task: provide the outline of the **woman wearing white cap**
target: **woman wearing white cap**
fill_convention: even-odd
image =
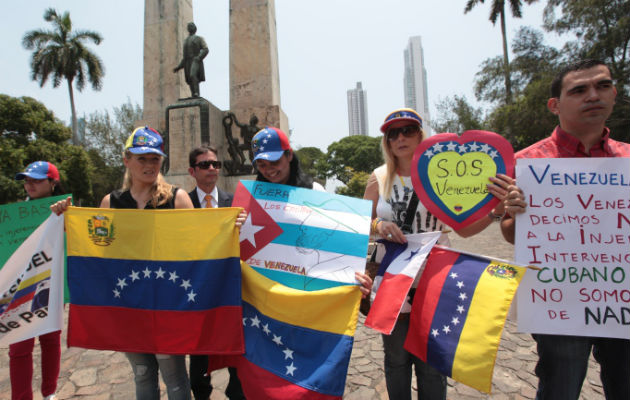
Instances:
[[[11,393],[12,400],[29,400],[33,398],[32,387],[34,337],[20,342],[9,345]],[[15,179],[24,181],[24,188],[27,194],[27,201],[64,194],[59,182],[60,178],[58,170],[54,164],[46,161],[37,161],[28,165],[24,171],[16,174]],[[41,368],[42,372],[41,393],[45,400],[54,400],[60,368],[61,347],[60,342],[61,331],[55,331],[38,336],[41,349]]]
[[[365,191],[364,198],[372,201],[372,232],[388,240],[400,243],[406,243],[405,234],[435,231],[440,231],[446,228],[445,224],[430,213],[418,200],[414,192],[410,176],[414,151],[424,138],[423,121],[419,114],[411,108],[397,109],[386,117],[381,129],[384,135],[381,142],[385,164],[375,169],[369,179]],[[412,301],[418,282],[417,277],[399,316],[391,335],[382,335],[385,356],[384,363],[387,390],[391,399],[411,400],[411,382],[412,366],[415,367],[418,389],[418,399],[446,399],[446,378],[435,369],[405,350],[403,347],[409,325],[409,316]],[[460,236],[468,237],[481,231],[504,214],[503,201],[487,217],[457,231]],[[497,178],[490,178],[494,184],[488,184],[488,191],[502,200],[507,192],[497,184],[507,185],[511,179],[499,174]],[[385,247],[378,243],[376,261],[380,261],[384,255]],[[448,244],[448,235],[442,234],[439,243]]]

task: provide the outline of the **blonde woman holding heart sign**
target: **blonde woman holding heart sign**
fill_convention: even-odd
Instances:
[[[375,169],[368,180],[364,198],[372,201],[372,232],[387,240],[402,243],[406,242],[405,234],[446,230],[447,225],[431,214],[419,201],[414,192],[411,178],[412,160],[417,146],[424,140],[423,119],[415,110],[406,108],[393,111],[387,116],[381,128],[383,134],[382,147],[385,164]],[[383,335],[386,384],[389,396],[393,399],[411,399],[411,382],[412,366],[414,366],[417,379],[419,399],[446,399],[446,378],[435,369],[405,350],[403,347],[409,325],[409,314],[411,310],[411,304],[419,278],[418,274],[405,304],[402,309],[391,335]],[[468,237],[481,231],[505,214],[502,200],[487,216],[467,226],[456,231],[460,236]],[[500,174],[490,178],[492,183],[488,183],[488,191],[501,200],[506,196],[506,187],[513,182],[512,178]],[[380,243],[376,250],[376,262],[383,258],[385,247]],[[448,236],[444,233],[438,243],[448,244]]]

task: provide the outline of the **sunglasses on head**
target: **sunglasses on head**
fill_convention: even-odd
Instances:
[[[410,125],[396,128],[392,128],[388,130],[386,136],[389,141],[395,141],[398,137],[400,133],[405,137],[409,138],[415,136],[419,130],[419,126]]]
[[[222,165],[221,161],[203,161],[196,164],[195,163],[195,167],[202,169],[207,169],[211,166],[215,169],[219,169],[223,166]]]

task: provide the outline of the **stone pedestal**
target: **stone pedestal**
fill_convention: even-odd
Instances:
[[[181,99],[167,107],[165,117],[166,122],[165,133],[165,151],[168,157],[165,162],[166,178],[168,182],[189,191],[196,186],[195,181],[188,172],[189,164],[188,156],[192,149],[203,145],[209,145],[217,149],[219,156],[219,160],[224,161],[228,160],[227,142],[222,121],[225,113],[204,98]],[[233,193],[240,179],[255,179],[255,176],[226,177],[224,168],[216,186],[228,192]]]

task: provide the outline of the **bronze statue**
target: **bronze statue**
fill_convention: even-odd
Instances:
[[[178,66],[174,68],[173,72],[177,72],[184,67],[185,79],[190,88],[191,92],[191,97],[199,97],[199,82],[205,81],[205,75],[203,61],[209,51],[204,39],[200,36],[196,35],[197,27],[192,21],[187,26],[189,36],[185,39],[183,47],[183,57]]]

